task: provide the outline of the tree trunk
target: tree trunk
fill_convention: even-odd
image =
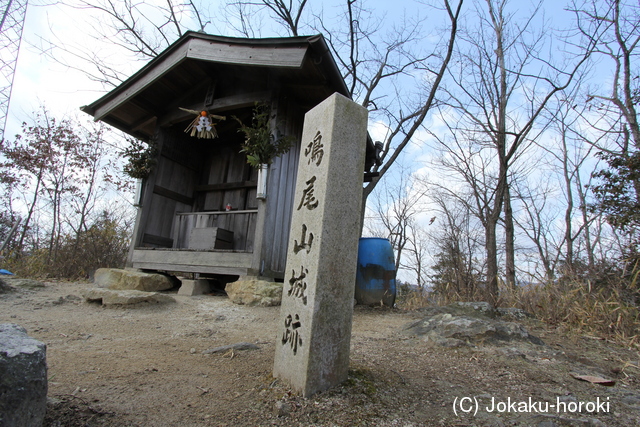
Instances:
[[[507,181],[505,188],[504,209],[505,235],[506,241],[505,243],[506,259],[506,280],[507,286],[511,289],[515,289],[516,285],[515,253],[515,236],[513,215],[509,185]]]
[[[487,295],[487,300],[494,308],[497,305],[499,297],[498,274],[497,242],[496,239],[496,228],[497,222],[492,218],[487,221],[485,232],[485,245],[487,257],[487,275],[486,279],[487,283],[486,291]]]

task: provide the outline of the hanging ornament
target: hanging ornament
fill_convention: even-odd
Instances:
[[[226,116],[222,116],[210,114],[206,110],[200,111],[192,110],[180,107],[179,108],[183,111],[197,115],[196,117],[185,130],[185,132],[190,134],[190,136],[199,138],[212,139],[219,137],[212,119],[221,120],[226,120]]]

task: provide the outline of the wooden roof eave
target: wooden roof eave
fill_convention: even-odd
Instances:
[[[194,59],[204,61],[231,64],[292,68],[300,68],[303,63],[308,46],[307,37],[299,37],[284,39],[262,39],[259,44],[252,39],[238,39],[203,35],[191,32],[186,34],[170,47],[115,89],[91,104],[80,108],[82,111],[92,115],[95,120],[102,120],[113,111],[127,102],[147,88],[158,79],[187,59]]]
[[[308,40],[309,44],[315,55],[314,61],[318,68],[326,71],[325,79],[337,88],[337,92],[351,99],[352,99],[350,92],[341,74],[337,64],[328,46],[324,37],[320,34],[309,37]]]

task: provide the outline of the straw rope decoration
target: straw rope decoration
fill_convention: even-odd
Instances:
[[[219,120],[226,120],[226,116],[222,116],[211,114],[205,110],[199,111],[179,107],[180,110],[197,115],[195,118],[184,131],[194,137],[208,139],[213,139],[219,137],[212,119]]]

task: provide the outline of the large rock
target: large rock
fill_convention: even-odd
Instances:
[[[0,324],[0,426],[7,427],[17,427],[42,426],[46,412],[47,394],[47,381],[46,348],[45,344],[28,336],[24,328],[15,324]]]
[[[116,290],[101,288],[93,288],[85,291],[83,295],[88,302],[101,302],[103,306],[124,305],[130,305],[144,303],[158,304],[162,303],[175,302],[175,299],[170,296],[155,292],[148,292],[133,290]]]
[[[134,290],[150,292],[156,292],[170,289],[174,287],[174,282],[168,277],[161,274],[139,272],[139,271],[105,268],[97,269],[94,276],[94,283],[100,286],[115,290]]]
[[[282,283],[278,283],[249,277],[244,277],[239,280],[226,285],[225,290],[231,301],[237,304],[243,304],[253,306],[275,306],[280,305],[282,297]]]

